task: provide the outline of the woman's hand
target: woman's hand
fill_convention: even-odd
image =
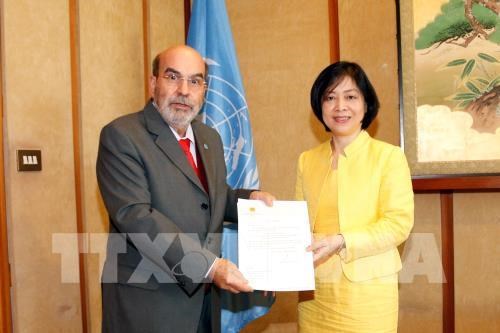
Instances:
[[[327,235],[329,236],[319,238],[314,240],[311,245],[307,247],[306,251],[313,251],[313,259],[315,263],[321,260],[321,259],[325,259],[331,256],[340,252],[345,245],[344,238],[340,233],[335,235]]]

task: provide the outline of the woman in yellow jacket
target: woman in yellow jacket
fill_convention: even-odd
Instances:
[[[402,268],[397,246],[406,240],[413,225],[413,195],[410,174],[406,158],[400,148],[374,139],[365,131],[377,115],[379,104],[376,92],[361,67],[354,63],[341,61],[329,66],[319,74],[311,90],[311,103],[314,114],[331,135],[331,139],[315,148],[301,154],[299,159],[295,198],[307,201],[314,240],[308,250],[314,253],[316,285],[313,299],[299,302],[299,332],[396,332],[398,317],[398,285],[397,272]]]

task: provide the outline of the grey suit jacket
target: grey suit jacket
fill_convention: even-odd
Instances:
[[[204,296],[203,279],[211,264],[220,253],[222,225],[223,221],[237,221],[236,203],[237,197],[248,197],[250,191],[244,190],[233,191],[226,183],[226,171],[221,140],[217,132],[196,120],[192,123],[197,149],[204,166],[208,185],[208,194],[188,162],[175,137],[150,101],[142,111],[119,118],[104,127],[101,133],[97,163],[97,175],[99,187],[109,215],[110,227],[107,256],[103,272],[103,332],[196,332]],[[212,332],[220,332],[220,313],[218,291],[212,284]]]

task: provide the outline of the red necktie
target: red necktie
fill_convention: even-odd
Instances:
[[[204,173],[203,166],[200,159],[198,159],[199,165],[199,167],[197,167],[192,154],[191,155],[190,147],[190,143],[191,143],[190,139],[186,138],[184,139],[180,139],[179,142],[181,148],[186,156],[187,159],[189,163],[197,175],[201,182],[205,190],[208,192],[207,190],[208,188],[206,178]]]

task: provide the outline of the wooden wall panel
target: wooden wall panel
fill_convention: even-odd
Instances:
[[[105,253],[106,237],[98,237],[99,233],[107,232],[108,228],[107,216],[98,190],[95,169],[100,129],[107,123],[118,116],[137,111],[144,105],[142,10],[142,0],[130,1],[112,0],[106,1],[86,0],[79,2],[81,85],[81,118],[83,177],[85,232],[90,234],[88,246],[91,251],[102,251],[96,255],[87,255],[86,260],[87,270],[89,315],[89,326],[92,332],[100,332],[101,316],[100,276]]]
[[[301,0],[271,2],[264,0],[251,1],[237,0],[227,2],[227,5],[248,103],[258,166],[261,178],[261,186],[277,195],[281,199],[293,199],[296,173],[296,163],[300,152],[313,147],[326,138],[323,128],[313,116],[309,103],[309,93],[312,83],[321,70],[328,65],[330,60],[329,35],[328,0],[319,0],[309,1],[305,7]]]
[[[183,42],[183,6],[179,1],[161,1],[157,0],[125,2],[118,0],[104,1],[80,1],[81,77],[81,110],[82,143],[84,178],[84,191],[86,231],[90,234],[89,248],[104,250],[106,237],[98,234],[108,231],[107,215],[98,190],[95,174],[95,167],[100,129],[107,123],[118,116],[138,111],[144,106],[144,78],[149,75],[150,66],[144,55],[149,53],[153,55],[167,46]],[[97,255],[87,255],[90,325],[92,332],[100,331],[101,309],[100,276],[104,251]],[[143,28],[146,24],[150,33],[144,36]],[[147,15],[143,16],[143,5],[146,5]],[[150,46],[149,52],[145,52],[144,47]],[[150,45],[144,45],[145,36]],[[142,22],[145,17],[149,22]]]
[[[476,332],[489,333],[500,332],[500,274],[500,265],[498,264],[500,256],[500,247],[498,239],[500,232],[500,192],[469,193],[454,193],[455,275],[455,328],[457,333]]]
[[[79,286],[74,283],[62,283],[61,256],[53,252],[52,237],[54,233],[72,233],[76,231],[71,105],[68,2],[60,0],[4,0],[3,6],[4,30],[5,121],[7,149],[5,163],[9,237],[12,265],[13,286],[12,293],[14,332],[53,331],[81,332],[80,297]],[[20,148],[37,148],[42,150],[43,170],[39,172],[17,172],[15,151]]]
[[[3,15],[3,3],[0,1],[0,117],[1,121],[0,126],[0,266],[0,315],[0,332],[10,333],[12,329],[11,295],[10,290],[11,283],[10,260],[8,253],[7,213],[6,210],[5,187],[4,158],[4,132],[3,83],[3,60],[4,56],[3,51],[3,24],[4,20]]]
[[[82,176],[81,143],[81,130],[80,117],[81,113],[80,106],[80,74],[79,70],[80,66],[79,57],[80,53],[79,42],[78,0],[69,0],[69,14],[70,46],[71,80],[72,123],[74,168],[75,190],[76,228],[78,233],[82,234],[84,230]],[[81,311],[82,321],[82,332],[88,332],[88,316],[87,296],[88,286],[86,277],[85,256],[85,246],[83,237],[78,237],[78,255],[80,294]]]
[[[150,6],[150,53],[151,57],[148,62],[148,75],[151,71],[151,62],[155,56],[157,54],[170,46],[184,43],[184,5],[182,0],[149,0]]]
[[[370,134],[382,140],[399,145],[399,102],[397,66],[396,20],[395,2],[390,0],[378,1],[350,0],[339,0],[340,51],[341,59],[359,63],[367,73],[377,92],[381,105],[378,117],[369,128]]]
[[[442,271],[440,266],[441,258],[440,195],[435,193],[429,194],[420,194],[415,197],[415,224],[411,234],[413,238],[405,243],[400,249],[403,256],[403,261],[407,257],[416,258],[409,253],[421,254],[425,264],[425,275],[419,274],[415,276],[415,270],[411,265],[415,264],[414,259],[408,259],[400,274],[401,280],[399,287],[400,304],[399,313],[399,331],[408,333],[427,332],[437,333],[442,331],[442,286],[440,281],[432,280]],[[431,255],[435,255],[434,261],[437,265],[428,264]],[[412,278],[407,280],[406,276]]]

